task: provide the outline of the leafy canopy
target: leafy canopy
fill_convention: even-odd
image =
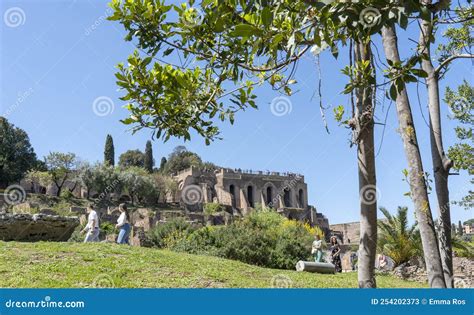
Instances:
[[[168,5],[159,0],[112,0],[111,5],[113,13],[108,20],[119,21],[127,32],[125,40],[134,42],[137,48],[127,61],[118,65],[117,83],[125,92],[123,98],[131,115],[122,122],[133,126],[134,131],[144,128],[150,128],[166,141],[173,136],[190,140],[192,129],[204,138],[207,144],[219,137],[219,130],[213,121],[214,117],[233,123],[235,114],[250,107],[256,108],[254,87],[267,82],[275,89],[291,95],[291,85],[297,82],[292,79],[297,61],[312,47],[321,50],[328,47],[337,58],[340,45],[345,45],[349,39],[364,39],[380,31],[383,25],[397,23],[403,28],[407,28],[409,16],[430,18],[430,9],[416,1],[397,2],[382,0],[373,0],[353,2],[284,1],[278,0],[239,1],[231,0],[218,1],[206,0],[197,3],[189,1],[180,5]],[[392,70],[386,73],[394,83],[394,92],[402,86],[401,81],[425,74],[421,70],[414,72],[400,64],[390,64]],[[366,15],[368,8],[372,9],[376,14]]]

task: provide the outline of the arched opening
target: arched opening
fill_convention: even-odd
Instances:
[[[272,187],[270,186],[268,186],[266,190],[266,205],[270,207],[273,207],[272,200],[273,199],[272,192]]]
[[[234,185],[230,185],[229,190],[230,193],[232,198],[232,206],[235,207],[235,199],[236,201],[235,192],[235,187]]]
[[[252,186],[248,186],[247,189],[247,197],[249,205],[249,206],[253,208],[254,207],[254,203],[253,188]]]
[[[303,189],[300,189],[298,195],[298,199],[300,208],[304,208],[304,194]]]
[[[287,207],[291,207],[291,203],[290,190],[289,188],[285,188],[284,191],[284,206]]]

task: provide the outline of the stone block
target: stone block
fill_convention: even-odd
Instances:
[[[27,242],[46,241],[59,241],[63,242],[68,240],[76,228],[79,224],[79,218],[75,217],[65,217],[42,214],[11,214],[5,213],[0,215],[0,240],[7,241],[23,241]]]

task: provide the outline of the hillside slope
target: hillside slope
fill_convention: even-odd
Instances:
[[[42,242],[34,243],[0,242],[0,287],[33,287],[76,288],[99,287],[139,288],[150,287],[208,288],[223,287],[246,288],[297,287],[301,288],[356,287],[357,281],[357,273],[348,273],[333,275],[324,275],[263,268],[246,264],[236,261],[206,256],[201,256],[154,249],[107,244],[55,243]],[[405,281],[388,276],[378,275],[377,280],[379,287],[422,287],[420,283]]]

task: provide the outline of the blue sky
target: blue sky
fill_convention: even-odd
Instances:
[[[91,0],[68,0],[18,1],[2,0],[0,7],[3,19],[1,29],[1,77],[0,114],[28,133],[38,156],[42,157],[51,151],[75,152],[81,159],[92,161],[102,160],[105,137],[109,132],[113,136],[117,156],[129,149],[143,149],[151,135],[151,131],[143,131],[134,135],[118,121],[128,116],[119,98],[122,94],[115,84],[115,66],[135,50],[133,44],[123,41],[124,33],[119,24],[104,20],[109,13],[107,1]],[[315,58],[309,53],[298,66],[296,92],[291,98],[291,111],[282,116],[273,115],[270,103],[281,95],[266,85],[258,89],[258,110],[249,110],[238,114],[234,125],[220,124],[224,140],[205,146],[204,141],[196,137],[185,144],[188,149],[219,165],[244,169],[286,171],[302,173],[308,185],[309,201],[328,217],[331,223],[358,221],[358,183],[355,147],[349,148],[349,131],[334,122],[331,108],[326,112],[331,134],[325,132],[319,109],[317,97],[313,97],[318,78]],[[403,194],[410,189],[403,180],[402,170],[407,167],[401,139],[398,133],[395,106],[386,100],[377,111],[378,121],[383,122],[387,116],[385,131],[381,125],[376,125],[377,167],[378,187],[380,191],[379,204],[394,211],[398,205],[409,206],[413,220],[412,201]],[[340,94],[347,79],[339,71],[346,63],[343,51],[338,62],[327,51],[321,55],[321,64],[324,104],[329,107],[348,103],[348,98]],[[426,172],[432,173],[429,146],[429,129],[422,116],[428,117],[424,87],[420,85],[421,104],[417,102],[415,84],[409,88]],[[447,85],[455,87],[464,79],[472,81],[473,73],[471,61],[457,61],[441,85],[443,91]],[[450,176],[451,199],[458,199],[470,189],[467,175]],[[180,140],[173,139],[166,143],[158,140],[153,142],[154,156],[158,163],[162,156],[168,155],[175,146],[183,144]],[[445,105],[442,110],[445,148],[454,143],[453,122],[447,118],[448,111]],[[100,96],[111,100],[104,115],[97,115],[93,108],[94,101]],[[452,221],[471,219],[473,213],[453,205],[452,210]],[[409,57],[414,46],[410,41],[401,41],[403,57]],[[412,39],[418,39],[417,30],[413,29],[409,34]],[[430,197],[434,202],[434,191]]]

